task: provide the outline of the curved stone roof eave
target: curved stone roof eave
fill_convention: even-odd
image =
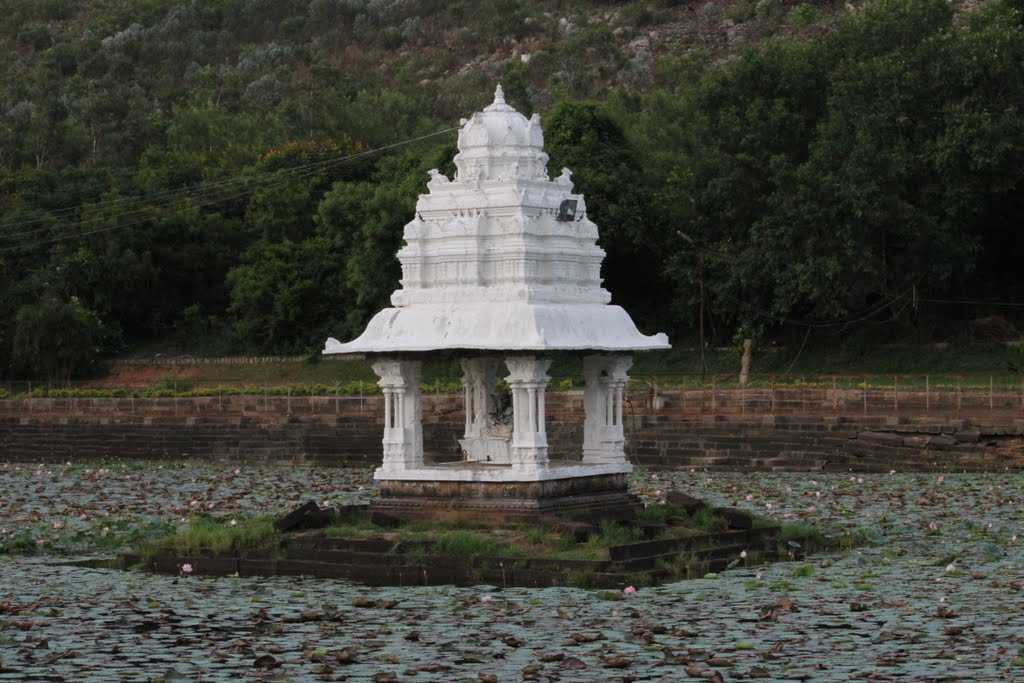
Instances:
[[[475,351],[541,353],[547,351],[575,351],[624,352],[671,349],[666,334],[647,335],[640,333],[627,313],[619,306],[600,304],[503,304],[436,304],[384,309],[373,317],[363,334],[345,345],[332,338],[328,339],[323,351],[324,355],[359,354],[417,353],[460,350]]]

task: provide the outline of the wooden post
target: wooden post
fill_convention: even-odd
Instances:
[[[959,385],[959,374],[956,377],[956,419],[959,420],[959,411],[961,411],[961,404],[963,401],[964,396],[961,390],[961,385]]]
[[[894,412],[898,413],[899,409],[899,404],[898,381],[898,376],[894,376]]]
[[[704,415],[706,408],[705,409],[706,401],[706,394],[707,390],[704,381],[704,377],[702,373],[699,383],[700,391],[699,389],[700,399],[700,415]]]
[[[868,398],[867,394],[868,390],[868,384],[865,376],[862,383],[863,414],[866,415],[868,414]]]
[[[832,381],[832,399],[833,409],[834,413],[839,414],[839,399],[837,389],[837,379],[833,374]]]
[[[770,414],[775,415],[775,395],[774,376],[770,381]]]
[[[990,416],[994,410],[994,382],[993,377],[994,376],[990,375],[990,385],[989,400]]]
[[[926,374],[926,415],[930,414],[930,376]]]
[[[704,284],[704,256],[702,250],[698,252],[698,268],[699,290],[700,304],[699,319],[700,352],[701,374],[702,381],[706,372],[704,324],[705,303]]]

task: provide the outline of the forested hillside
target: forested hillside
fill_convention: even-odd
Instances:
[[[394,255],[429,168],[450,169],[458,119],[488,103],[499,80],[517,109],[542,113],[552,173],[568,165],[602,233],[607,286],[645,330],[692,335],[703,277],[708,331],[718,343],[813,331],[873,342],[911,333],[918,339],[949,339],[965,317],[1024,310],[943,304],[948,300],[1024,302],[1024,112],[1024,33],[1020,0],[951,4],[945,0],[872,0],[850,3],[509,0],[0,0],[0,377],[62,377],[89,372],[101,359],[157,342],[200,353],[308,352],[320,347],[325,336],[350,337],[386,302],[400,275]]]

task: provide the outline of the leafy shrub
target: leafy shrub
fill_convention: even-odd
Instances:
[[[803,3],[793,8],[789,13],[789,20],[795,26],[804,28],[814,24],[819,19],[819,10],[814,6],[807,3]]]
[[[180,379],[170,376],[164,376],[152,385],[151,390],[159,392],[168,391],[173,393],[182,392],[188,392],[192,390],[193,386],[191,381],[186,379]]]
[[[754,0],[739,0],[727,8],[726,13],[727,18],[737,23],[742,23],[754,17],[757,10],[757,6]]]
[[[660,17],[648,3],[638,3],[623,8],[620,15],[622,21],[624,25],[629,26],[641,27],[648,26],[658,23]]]
[[[65,378],[82,373],[94,367],[102,350],[112,344],[116,332],[104,324],[97,314],[85,306],[75,297],[65,300],[56,296],[46,296],[40,301],[27,303],[18,309],[15,318],[12,359],[16,368],[25,375],[52,378]]]
[[[784,9],[783,4],[777,0],[758,0],[755,6],[755,11],[758,17],[763,19],[778,16]]]
[[[54,43],[49,30],[44,24],[28,24],[19,33],[17,37],[18,42],[31,47],[36,50],[45,50]]]

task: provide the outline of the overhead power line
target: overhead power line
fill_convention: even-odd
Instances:
[[[926,303],[949,304],[977,305],[982,306],[1020,307],[1024,307],[1024,302],[1004,302],[976,300],[957,300],[937,299],[923,298],[918,301]]]
[[[40,240],[0,248],[0,252],[9,252],[130,227],[150,222],[148,215],[153,209],[164,208],[179,200],[186,199],[196,200],[196,206],[201,207],[242,197],[257,189],[273,188],[314,174],[334,166],[449,133],[458,129],[451,127],[439,131],[341,157],[319,161],[257,175],[245,176],[152,194],[147,196],[110,200],[60,209],[44,218],[0,223],[0,227],[20,227],[32,225],[49,220],[57,213],[72,213],[88,209],[102,210],[136,201],[140,206],[124,211],[113,217],[103,216],[62,224],[64,234]],[[148,216],[144,219],[91,230],[71,232],[74,228],[89,227],[112,220],[144,216]],[[0,235],[0,240],[14,239],[51,231],[50,226]]]

